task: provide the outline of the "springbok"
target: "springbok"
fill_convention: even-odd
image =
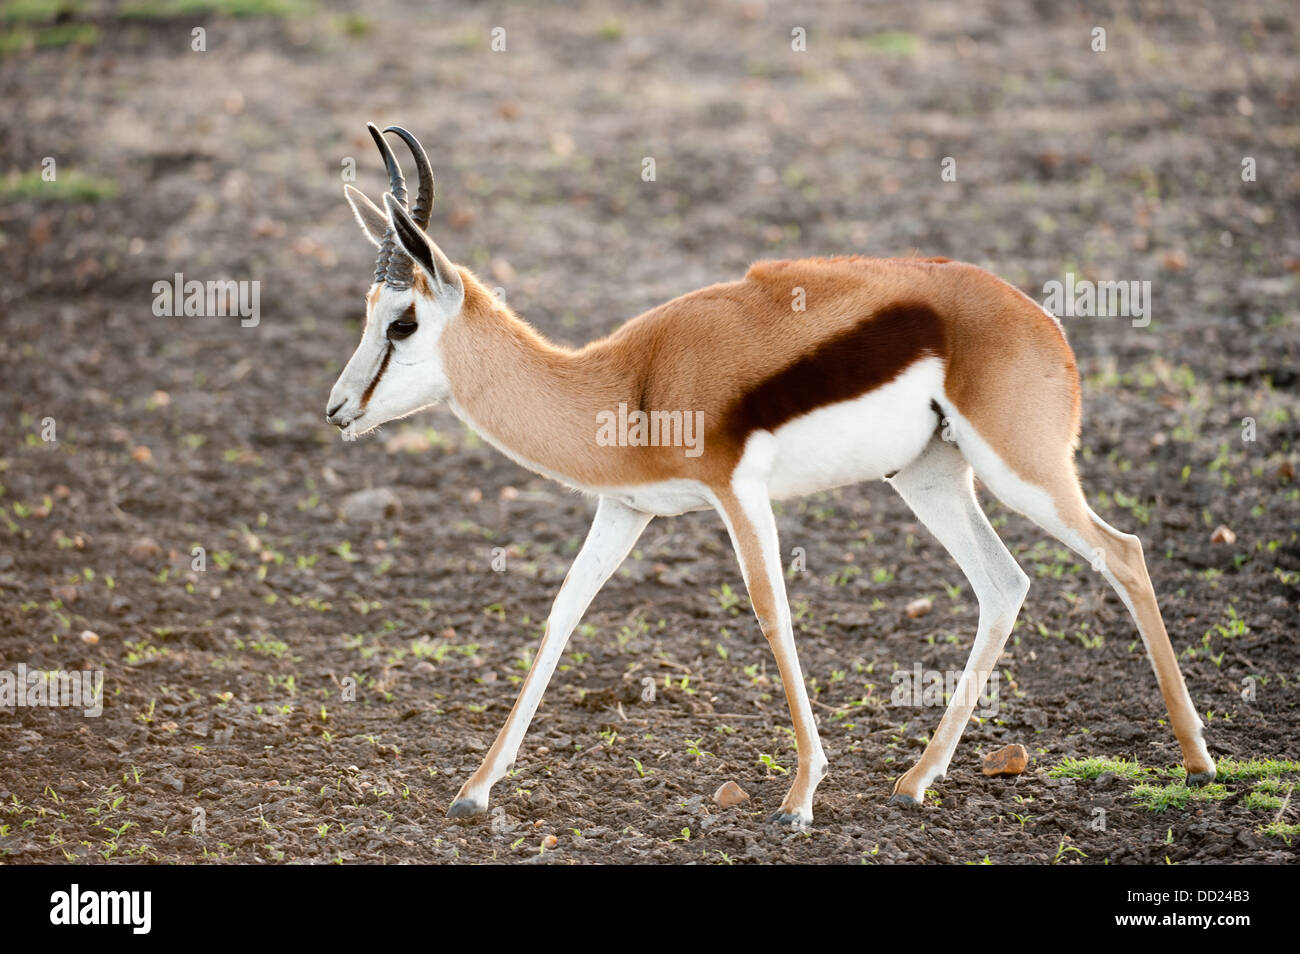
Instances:
[[[759,262],[741,280],[696,290],[633,318],[609,336],[573,351],[551,344],[495,297],[468,269],[454,265],[426,233],[435,194],[429,162],[417,139],[403,128],[389,127],[412,151],[420,180],[416,202],[408,211],[401,168],[378,128],[369,126],[390,175],[383,211],[349,184],[345,195],[362,229],[379,250],[360,343],[330,393],[326,419],[350,438],[444,400],[461,420],[522,467],[598,498],[593,525],[554,601],[537,654],[500,734],[446,813],[454,818],[485,812],[491,787],[511,769],[530,722],[576,623],[652,518],[714,508],[730,535],[759,625],[774,654],[796,731],[798,768],[774,821],[798,826],[811,823],[813,792],[828,768],[797,658],[771,501],[880,478],[890,483],[960,566],[979,602],[978,627],[969,659],[932,739],[915,765],[898,778],[890,801],[912,807],[946,768],[1025,599],[1030,580],[993,531],[973,492],[974,474],[999,498],[1097,567],[1131,613],[1152,662],[1191,785],[1212,781],[1215,767],[1165,629],[1137,537],[1115,530],[1089,509],[1074,467],[1081,403],[1076,364],[1059,322],[1021,292],[980,268],[944,259],[838,258]],[[613,414],[632,425],[628,439],[611,440],[606,432]],[[693,447],[681,438],[690,419],[704,422]]]

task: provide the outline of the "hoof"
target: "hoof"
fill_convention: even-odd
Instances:
[[[807,828],[810,824],[812,819],[805,819],[797,813],[777,812],[768,817],[768,823],[783,827],[797,828]]]
[[[445,817],[452,818],[468,818],[483,813],[486,809],[486,805],[478,803],[470,799],[459,799],[452,803],[447,812]]]
[[[1207,771],[1195,773],[1188,773],[1186,783],[1190,787],[1201,787],[1213,782],[1216,776],[1216,770],[1212,768]]]
[[[899,792],[895,792],[887,802],[891,805],[897,805],[904,808],[913,809],[920,807],[920,802],[907,793]]]

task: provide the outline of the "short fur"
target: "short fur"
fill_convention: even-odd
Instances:
[[[462,268],[466,292],[461,325],[449,327],[445,348],[448,376],[455,399],[480,426],[544,472],[579,487],[607,488],[680,478],[725,485],[753,428],[862,393],[887,381],[923,353],[946,359],[945,395],[1028,479],[1042,471],[1034,461],[1042,445],[1024,439],[1020,421],[1025,386],[1033,386],[1044,429],[1071,446],[1079,434],[1080,396],[1074,358],[1058,325],[1043,309],[1009,285],[975,266],[944,261],[850,257],[757,263],[742,280],[694,291],[632,319],[611,335],[573,351],[550,345]],[[617,408],[621,401],[631,408],[703,411],[709,453],[689,459],[676,447],[598,446],[592,439],[598,412]],[[806,312],[790,307],[794,288],[804,289]]]
[[[799,766],[776,820],[810,823],[814,790],[828,767],[796,655],[771,499],[870,478],[886,478],[959,564],[980,604],[980,619],[967,667],[931,741],[918,762],[895,783],[894,801],[915,806],[944,771],[1010,632],[1030,582],[985,518],[972,489],[975,475],[1008,506],[1028,517],[1095,566],[1128,607],[1150,655],[1191,784],[1211,781],[1216,773],[1160,614],[1137,538],[1110,527],[1088,508],[1074,467],[1081,403],[1076,364],[1059,323],[1028,297],[981,268],[944,259],[822,258],[755,263],[741,280],[693,291],[633,318],[612,334],[575,350],[552,345],[488,291],[469,270],[454,266],[391,194],[384,195],[387,220],[377,220],[378,208],[352,189],[347,196],[364,231],[377,245],[390,225],[415,268],[411,288],[376,284],[367,296],[367,319],[361,342],[329,397],[326,419],[353,435],[442,400],[489,441],[524,466],[600,497],[591,530],[555,600],[541,645],[502,731],[449,810],[453,817],[485,811],[489,790],[509,769],[570,635],[591,599],[625,557],[653,516],[713,507],[730,534],[760,627],[771,645],[794,721]],[[695,455],[682,446],[638,446],[598,439],[598,421],[621,407],[627,412],[681,412],[703,421],[703,445]]]

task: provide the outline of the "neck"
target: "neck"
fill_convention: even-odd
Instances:
[[[632,389],[628,372],[615,366],[595,347],[574,351],[554,345],[498,301],[470,274],[462,269],[466,299],[460,315],[446,328],[443,349],[453,411],[493,445],[526,467],[575,486],[596,487],[620,483],[618,457],[597,445],[598,414],[628,400]]]

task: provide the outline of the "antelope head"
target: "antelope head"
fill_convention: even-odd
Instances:
[[[428,158],[419,141],[408,131],[395,125],[384,130],[403,139],[414,157],[419,179],[416,203],[408,211],[406,185],[399,165],[384,136],[372,123],[367,126],[382,155],[391,185],[383,197],[383,211],[352,185],[345,185],[345,196],[365,235],[378,249],[373,283],[366,297],[366,318],[360,342],[332,389],[327,404],[326,422],[337,425],[347,438],[362,434],[389,420],[403,417],[448,397],[449,386],[441,357],[440,342],[444,330],[460,311],[465,298],[461,273],[426,234],[434,199],[434,182]]]

